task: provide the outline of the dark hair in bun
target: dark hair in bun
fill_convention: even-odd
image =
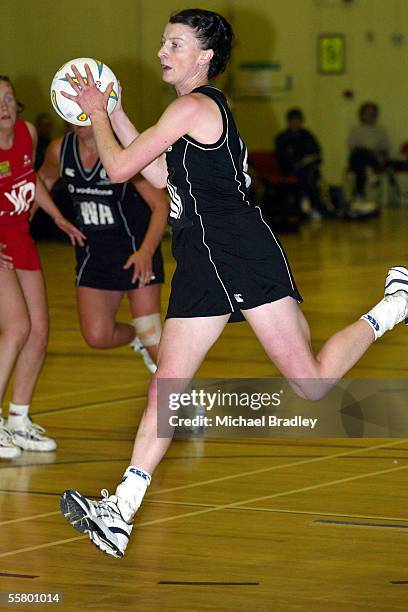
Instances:
[[[221,15],[214,12],[202,9],[186,9],[175,14],[170,17],[170,23],[180,23],[188,26],[196,31],[197,38],[201,45],[202,49],[213,49],[214,55],[209,64],[208,77],[210,79],[216,76],[224,71],[230,58],[232,42],[234,35],[230,23]]]

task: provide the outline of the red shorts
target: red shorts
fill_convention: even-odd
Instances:
[[[28,231],[28,224],[4,225],[0,225],[0,243],[7,245],[3,250],[3,253],[13,258],[13,265],[15,269],[28,270],[41,270],[41,262],[35,244]]]

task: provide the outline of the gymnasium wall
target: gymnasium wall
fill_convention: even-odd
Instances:
[[[308,126],[316,133],[323,145],[325,160],[325,174],[332,183],[340,180],[345,163],[345,144],[348,128],[354,122],[358,105],[367,98],[377,101],[382,107],[381,121],[388,127],[395,153],[402,140],[408,140],[408,109],[406,101],[408,92],[406,73],[408,45],[408,0],[402,0],[242,0],[200,0],[197,5],[222,12],[233,22],[237,40],[230,69],[218,83],[229,95],[243,136],[250,148],[267,148],[272,146],[274,135],[284,124],[284,113],[289,106],[301,106],[305,111]],[[61,64],[73,57],[92,56],[102,59],[116,72],[123,83],[125,107],[140,128],[146,127],[154,121],[173,95],[170,89],[161,83],[159,63],[156,56],[163,28],[170,13],[191,4],[172,0],[71,0],[69,5],[53,0],[21,0],[13,3],[3,3],[0,36],[1,72],[13,78],[19,95],[26,105],[25,118],[32,120],[38,112],[50,109],[48,91],[52,75]],[[340,75],[321,75],[317,69],[317,37],[320,32],[341,33],[346,37],[346,72]],[[236,94],[242,63],[276,61],[277,69],[271,73],[272,96],[255,99]],[[342,96],[345,89],[354,92],[352,99]],[[288,81],[293,85],[288,89],[284,87]]]

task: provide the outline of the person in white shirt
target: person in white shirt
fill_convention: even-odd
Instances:
[[[360,123],[351,128],[348,139],[349,153],[349,166],[356,176],[355,196],[365,198],[365,191],[367,180],[373,183],[378,182],[378,174],[387,162],[390,145],[387,130],[381,125],[377,124],[379,109],[378,105],[372,102],[366,102],[361,105],[358,112]]]

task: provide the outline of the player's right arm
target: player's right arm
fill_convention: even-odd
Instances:
[[[207,102],[194,94],[183,95],[172,102],[162,115],[156,124],[138,135],[127,148],[122,148],[120,144],[116,141],[106,109],[109,96],[112,90],[112,82],[104,92],[98,91],[89,67],[86,63],[85,68],[87,76],[86,83],[74,64],[72,69],[76,78],[75,82],[70,74],[66,73],[67,79],[74,91],[75,95],[62,92],[63,96],[76,102],[91,119],[95,141],[102,164],[111,180],[116,183],[126,182],[139,172],[157,188],[165,188],[167,181],[167,167],[163,160],[165,151],[184,135],[194,131],[198,125],[210,126],[213,122],[213,110],[208,112]]]
[[[109,117],[113,129],[122,146],[126,149],[140,134],[128,117],[122,107],[122,88],[119,84],[119,98],[114,110]],[[166,187],[167,168],[165,154],[161,154],[147,166],[143,170],[144,177],[157,187]]]
[[[60,176],[60,156],[63,137],[59,137],[52,141],[47,148],[44,160],[42,165],[38,171],[38,173],[49,192],[53,186]]]

